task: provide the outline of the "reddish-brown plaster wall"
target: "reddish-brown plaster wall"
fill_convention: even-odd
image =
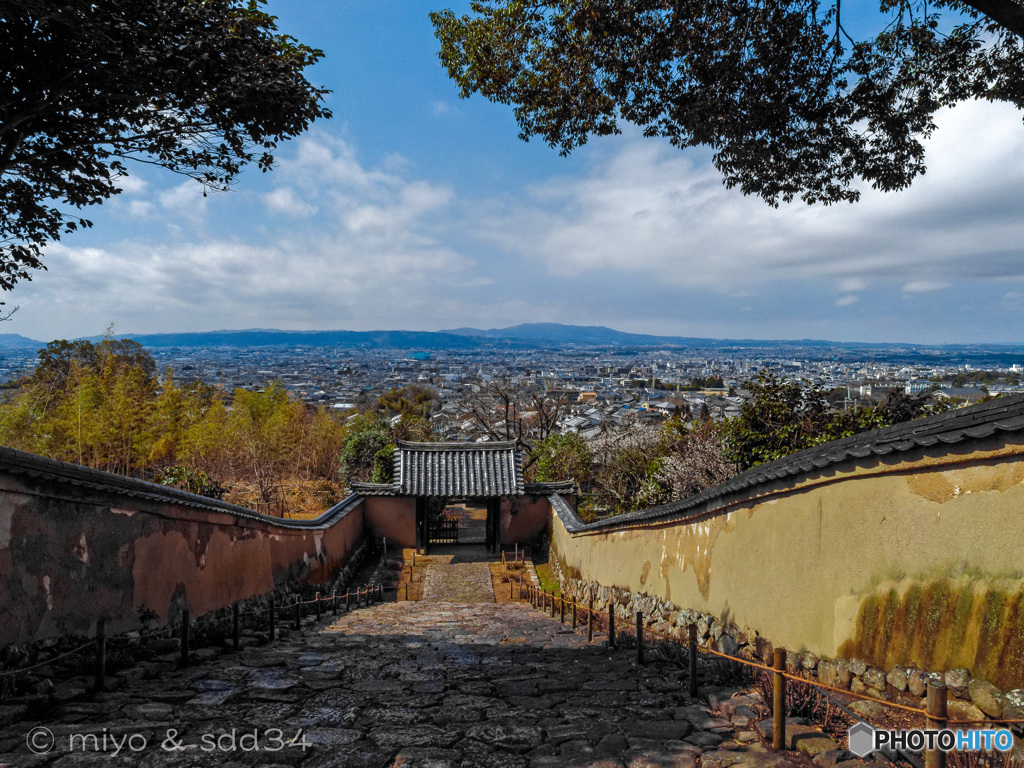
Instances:
[[[411,497],[399,497],[367,496],[363,503],[365,519],[368,527],[376,537],[387,537],[389,544],[393,542],[402,547],[414,547],[416,543],[415,520],[415,499]]]
[[[549,527],[551,516],[551,505],[546,497],[525,496],[512,498],[503,496],[501,510],[501,544],[506,545],[521,544],[529,541]]]
[[[154,610],[161,621],[174,620],[187,605],[193,617],[272,590],[289,582],[323,582],[342,566],[363,533],[363,510],[358,503],[326,529],[296,529],[216,511],[104,492],[8,475],[0,480],[0,646],[60,635],[92,633],[96,618],[106,618],[112,632],[137,628],[139,610]]]

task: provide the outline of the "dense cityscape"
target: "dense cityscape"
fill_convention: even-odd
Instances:
[[[846,349],[745,348],[733,351],[668,348],[618,348],[566,344],[558,348],[422,351],[388,348],[260,347],[149,348],[161,376],[171,375],[177,383],[203,382],[230,396],[236,389],[259,391],[276,380],[297,401],[328,408],[340,415],[364,409],[383,393],[411,385],[429,388],[438,394],[430,421],[437,436],[453,441],[490,439],[481,422],[470,417],[470,402],[484,390],[504,389],[522,400],[531,391],[562,402],[556,430],[590,438],[637,420],[656,422],[675,416],[718,420],[735,416],[747,392],[743,385],[764,373],[817,385],[831,393],[835,409],[880,402],[892,389],[914,396],[926,393],[954,404],[974,403],[991,395],[1024,391],[1024,367],[1016,363],[987,366],[964,362],[952,355],[928,364],[882,359],[877,350],[859,357]],[[10,388],[36,364],[35,352],[15,349],[0,362],[0,375]]]

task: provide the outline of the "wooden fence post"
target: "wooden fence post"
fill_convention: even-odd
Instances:
[[[104,619],[98,619],[96,625],[96,638],[95,636],[96,648],[95,684],[94,688],[96,692],[101,692],[105,690],[106,658],[106,631]]]
[[[608,609],[608,647],[612,650],[615,646],[615,628],[614,621],[615,619],[614,604],[609,602]]]
[[[351,609],[350,595],[350,591],[347,587],[345,595],[345,601],[346,613],[348,613]]]
[[[189,610],[187,607],[182,609],[181,644],[181,666],[187,666],[189,661],[190,621]]]
[[[641,611],[636,611],[636,637],[637,643],[636,658],[639,665],[644,665],[644,654],[643,615]]]
[[[698,694],[697,652],[697,626],[691,622],[688,626],[688,695],[692,698],[696,698]]]
[[[317,621],[320,621],[322,617],[322,608],[321,603],[320,594],[318,591],[315,598],[316,612]]]
[[[236,601],[232,606],[232,643],[233,651],[237,653],[240,649],[240,604]]]
[[[779,751],[785,749],[786,741],[786,679],[784,675],[786,664],[786,650],[781,648],[774,649],[773,667],[774,671],[773,680],[773,750]]]
[[[577,599],[574,598],[572,602],[572,629],[575,631],[577,628]]]
[[[337,615],[337,591],[332,589],[332,599],[331,597],[332,605],[332,615],[335,616]]]
[[[947,727],[948,699],[948,688],[943,684],[937,684],[929,681],[927,688],[926,708],[927,712],[927,729],[942,729]],[[925,768],[944,768],[946,761],[946,754],[939,749],[925,750]]]
[[[276,635],[276,599],[272,595],[269,608],[269,641],[274,642]]]
[[[593,641],[593,630],[594,600],[593,596],[590,595],[587,613],[587,639],[588,643]]]
[[[560,623],[564,624],[565,620],[565,599],[564,595],[559,596],[560,616]]]
[[[301,630],[301,595],[296,595],[295,608],[295,627],[296,631]]]

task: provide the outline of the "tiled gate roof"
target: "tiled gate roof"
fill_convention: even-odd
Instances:
[[[523,479],[522,459],[514,441],[483,443],[435,443],[399,442],[394,455],[394,482],[387,484],[351,483],[352,491],[362,496],[432,496],[452,498],[478,498],[529,495],[546,495],[557,492],[566,493],[572,491],[575,484],[571,480],[557,483],[525,483]]]
[[[395,454],[394,474],[398,493],[402,495],[460,497],[487,497],[520,495],[524,493],[521,459],[514,442],[463,444],[399,442]]]

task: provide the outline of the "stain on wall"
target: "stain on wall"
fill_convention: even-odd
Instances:
[[[106,618],[111,632],[137,628],[139,611],[150,608],[163,621],[174,621],[185,605],[194,617],[297,581],[321,583],[341,568],[363,533],[363,511],[357,504],[325,529],[288,528],[266,521],[149,498],[131,498],[118,493],[20,476],[2,478],[0,485],[0,646],[53,636],[92,633],[97,617]]]
[[[754,628],[776,645],[825,657],[862,657],[884,670],[898,663],[929,669],[966,667],[1004,687],[1024,686],[1024,558],[1020,556],[1024,514],[1024,445],[1007,445],[996,437],[975,442],[971,451],[947,451],[944,464],[927,448],[913,456],[853,458],[822,471],[755,488],[747,496],[729,498],[691,518],[569,533],[557,514],[552,524],[552,548],[565,572],[585,581],[651,596],[711,615],[730,617],[738,626]]]
[[[365,519],[368,527],[376,538],[385,537],[390,541],[402,547],[414,547],[416,542],[415,519],[415,500],[411,497],[403,497],[367,496],[363,503]]]
[[[547,530],[551,516],[551,506],[547,497],[522,496],[513,498],[503,497],[501,508],[501,544],[508,546],[528,543]]]
[[[861,658],[882,669],[902,664],[930,670],[969,668],[974,676],[990,680],[997,685],[1012,688],[1020,684],[1024,662],[1024,588],[1019,581],[1007,580],[995,582],[969,574],[958,578],[941,578],[930,580],[909,580],[896,584],[882,584],[860,601],[853,637],[840,644],[840,656]]]

